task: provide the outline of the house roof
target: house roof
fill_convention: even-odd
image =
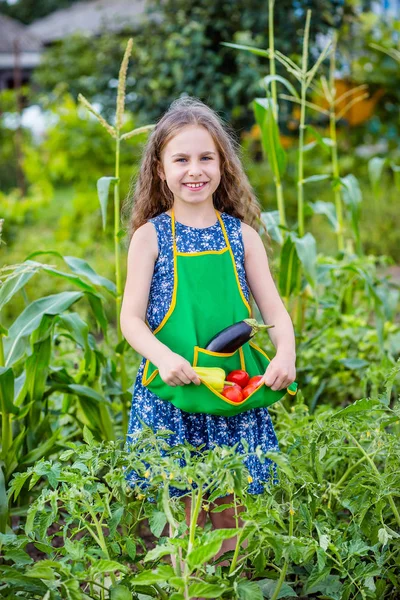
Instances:
[[[139,25],[145,14],[146,0],[104,0],[78,1],[67,8],[58,10],[43,18],[36,20],[28,27],[29,32],[38,37],[46,44],[59,40],[78,32],[90,35],[95,35],[105,30],[117,32],[129,26],[135,28]],[[155,15],[150,18],[156,19]]]
[[[27,27],[18,21],[11,18],[5,15],[0,14],[0,53],[9,54],[15,52],[15,42],[17,42],[19,52],[34,52],[32,53],[40,52],[42,47],[42,43],[33,33],[29,32]]]

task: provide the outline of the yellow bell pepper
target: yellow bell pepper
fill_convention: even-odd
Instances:
[[[222,391],[225,384],[225,372],[222,368],[214,367],[193,367],[194,371],[196,372],[200,379],[204,381],[218,392]]]

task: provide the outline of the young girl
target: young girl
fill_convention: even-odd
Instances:
[[[194,335],[200,348],[217,332],[208,330],[209,321],[232,324],[249,315],[242,308],[248,306],[251,292],[265,323],[275,325],[268,332],[277,352],[262,377],[273,391],[287,388],[295,379],[295,339],[291,319],[281,300],[272,278],[264,245],[257,231],[260,208],[239,160],[234,141],[216,113],[196,98],[185,97],[175,101],[157,124],[146,145],[134,193],[134,204],[131,217],[127,275],[120,320],[122,332],[129,344],[143,357],[136,378],[128,430],[129,438],[140,432],[143,421],[154,430],[167,429],[175,431],[167,443],[174,445],[187,441],[194,446],[233,445],[245,438],[252,453],[259,445],[263,452],[280,449],[267,407],[249,410],[232,417],[186,412],[149,390],[146,363],[154,364],[162,381],[172,388],[192,384],[201,385],[193,366],[193,342],[184,347],[185,336]],[[234,284],[237,300],[218,297],[214,288],[215,279],[204,270],[198,282],[196,269],[190,269],[190,253],[212,254],[221,290]],[[276,477],[276,464],[267,458],[263,464],[254,456],[246,463],[252,479],[248,492],[261,494],[270,476],[270,465]],[[233,508],[219,513],[209,513],[214,528],[236,527]],[[233,538],[225,541],[217,557],[236,546]],[[222,251],[228,246],[232,251],[232,261],[221,263]],[[190,498],[185,496],[186,517],[190,519]],[[231,496],[216,500],[216,504],[233,502]],[[135,473],[126,474],[128,482],[135,482]],[[172,487],[173,496],[188,494]],[[204,525],[206,514],[203,510],[198,523]]]

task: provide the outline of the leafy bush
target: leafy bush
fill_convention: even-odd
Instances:
[[[85,426],[83,444],[70,441],[60,442],[63,450],[58,459],[42,460],[12,478],[9,493],[15,500],[29,487],[33,496],[26,507],[26,519],[12,532],[0,535],[4,562],[0,567],[2,575],[2,597],[9,599],[18,590],[19,597],[32,599],[47,594],[49,598],[141,598],[145,597],[185,599],[201,593],[206,597],[256,599],[300,595],[338,600],[362,594],[364,598],[389,597],[400,584],[396,561],[400,520],[395,492],[400,484],[398,469],[400,404],[396,400],[391,409],[388,403],[393,381],[400,371],[400,362],[394,370],[386,370],[381,380],[379,398],[364,398],[340,411],[321,406],[312,417],[300,398],[288,413],[280,403],[272,408],[282,452],[270,452],[259,458],[274,460],[279,466],[279,482],[265,486],[265,494],[252,496],[246,490],[249,477],[243,461],[233,448],[219,447],[201,454],[187,444],[170,448],[166,442],[169,432],[154,433],[148,428],[130,445],[128,454],[120,442],[98,442]],[[186,526],[182,502],[169,495],[170,486],[187,489],[198,509],[201,505],[211,511],[220,510],[212,501],[234,490],[234,501],[245,508],[240,514],[244,522],[243,529],[211,530],[208,523],[204,529],[195,526],[197,514],[193,512],[190,527]],[[231,560],[229,567],[215,566],[212,559],[225,539],[238,533],[237,549],[222,556]],[[148,485],[146,496],[139,484],[127,486],[126,471],[134,470]],[[147,520],[153,535],[146,546],[140,535],[140,524]],[[164,537],[167,523],[172,529],[172,537]],[[37,555],[37,550],[43,555],[34,563],[29,554]],[[184,571],[178,570],[182,558]],[[248,546],[240,548],[246,538]]]

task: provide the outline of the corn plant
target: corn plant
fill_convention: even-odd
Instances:
[[[23,263],[2,269],[2,284],[0,290],[0,309],[18,293],[23,294],[26,306],[8,330],[2,326],[0,332],[0,404],[2,416],[2,442],[0,458],[0,530],[4,532],[10,517],[5,491],[13,473],[27,468],[43,457],[49,456],[59,448],[60,439],[74,437],[85,425],[93,429],[99,437],[110,440],[116,437],[116,421],[112,413],[113,401],[120,400],[122,411],[122,432],[127,433],[127,405],[130,399],[123,355],[127,344],[122,338],[117,315],[116,367],[113,355],[106,349],[100,349],[88,325],[77,312],[67,312],[77,303],[87,302],[85,309],[108,346],[110,342],[103,292],[115,299],[118,315],[122,297],[120,259],[119,149],[121,141],[147,131],[151,126],[139,128],[122,134],[126,73],[132,43],[130,39],[120,69],[115,126],[109,125],[82,96],[82,101],[116,140],[116,169],[114,178],[101,178],[98,187],[104,227],[106,223],[108,187],[114,183],[114,229],[116,272],[116,284],[95,272],[85,260],[71,256],[64,256],[56,251],[38,251],[30,254]],[[48,296],[29,302],[26,286],[37,273],[44,273],[69,283],[78,289]],[[62,260],[70,271],[64,271],[51,264],[42,263],[35,259],[46,255]],[[24,492],[19,498],[18,514],[23,514],[27,509],[29,495]],[[52,418],[56,414],[66,422],[53,429]],[[54,412],[53,401],[57,407]]]
[[[120,148],[121,142],[150,131],[155,125],[148,125],[137,128],[129,132],[122,133],[124,118],[126,86],[126,76],[129,60],[132,51],[133,41],[131,37],[128,42],[121,65],[119,74],[115,121],[114,125],[109,124],[95,109],[83,95],[79,94],[78,98],[85,107],[97,118],[99,122],[115,140],[115,171],[113,176],[105,176],[100,178],[97,183],[98,194],[102,213],[103,229],[106,230],[107,216],[107,209],[110,185],[114,185],[114,239],[115,273],[116,290],[115,301],[115,314],[118,344],[116,350],[118,370],[123,391],[127,391],[127,376],[124,356],[125,342],[121,331],[119,318],[122,300],[122,291],[120,241],[125,232],[121,229],[120,204]],[[128,409],[126,401],[122,407],[122,416],[123,430],[126,435],[128,422]]]
[[[299,133],[298,172],[297,188],[298,192],[298,231],[284,236],[281,258],[281,273],[285,273],[285,281],[281,282],[280,288],[288,306],[290,293],[295,290],[296,303],[295,307],[298,330],[302,330],[304,319],[304,311],[301,301],[302,291],[301,287],[302,267],[305,267],[307,279],[313,281],[313,271],[315,270],[316,246],[313,236],[308,232],[305,236],[304,223],[304,200],[303,185],[308,181],[328,177],[324,175],[318,175],[304,180],[304,142],[306,98],[307,91],[320,65],[329,53],[330,41],[325,47],[313,67],[308,70],[308,43],[311,11],[307,11],[303,48],[302,66],[300,68],[289,58],[278,51],[273,47],[266,50],[247,46],[228,43],[223,44],[233,48],[243,49],[258,55],[269,57],[272,64],[274,58],[284,65],[288,72],[294,76],[301,85],[301,92],[300,97],[291,83],[284,78],[276,75],[274,65],[273,72],[263,80],[263,84],[266,89],[267,99],[256,99],[253,104],[255,115],[261,131],[261,137],[264,150],[270,158],[277,191],[280,225],[286,225],[282,203],[280,178],[283,174],[286,166],[286,156],[280,144],[277,117],[278,113],[275,86],[277,82],[283,83],[299,101],[301,109]],[[269,17],[270,33],[273,26],[273,2],[269,3]],[[271,97],[269,90],[269,85],[273,86]]]
[[[10,514],[4,492],[13,473],[27,469],[40,459],[52,455],[60,446],[61,440],[76,436],[78,429],[86,424],[107,440],[115,438],[114,424],[111,415],[112,400],[120,395],[121,391],[116,384],[110,385],[114,378],[112,367],[106,356],[98,347],[94,336],[89,333],[88,326],[77,312],[66,312],[73,306],[86,300],[96,324],[107,340],[107,319],[103,307],[104,298],[99,290],[114,294],[114,284],[95,273],[85,261],[72,257],[63,257],[72,272],[64,272],[55,267],[29,259],[20,265],[13,266],[0,289],[0,308],[18,293],[23,291],[30,280],[41,271],[74,284],[79,289],[50,295],[30,302],[7,330],[3,328],[1,337],[0,400],[2,427],[0,462],[1,531],[5,531]],[[15,511],[20,515],[27,511],[29,494],[24,491],[20,498],[21,505]]]
[[[256,120],[261,132],[261,141],[264,154],[269,160],[271,166],[276,192],[279,217],[279,223],[283,229],[287,227],[282,179],[286,169],[287,157],[279,139],[278,118],[279,109],[277,99],[277,93],[276,82],[278,81],[282,83],[295,93],[293,86],[285,79],[276,74],[276,68],[275,59],[284,56],[275,48],[274,35],[274,10],[275,0],[268,0],[269,47],[267,50],[251,47],[245,45],[223,42],[222,45],[238,49],[247,50],[258,56],[269,58],[270,74],[264,78],[262,83],[266,88],[268,98],[256,99],[253,103],[253,108]],[[271,85],[271,94],[269,94],[269,85]]]
[[[320,269],[317,264],[317,249],[315,240],[311,233],[305,232],[304,207],[304,185],[319,181],[331,179],[335,204],[319,201],[306,203],[312,212],[326,215],[337,236],[339,251],[344,254],[344,225],[343,206],[346,206],[357,254],[363,255],[359,225],[362,196],[357,179],[351,174],[341,178],[339,171],[336,124],[352,106],[366,97],[365,85],[358,86],[352,93],[357,92],[339,111],[337,106],[349,97],[349,91],[337,98],[334,80],[335,66],[336,38],[328,42],[312,67],[308,69],[308,49],[311,12],[307,11],[303,45],[302,65],[298,67],[292,60],[275,49],[271,36],[273,29],[273,11],[274,1],[269,1],[269,49],[264,49],[229,43],[223,45],[270,58],[270,74],[263,78],[262,83],[268,97],[255,99],[253,104],[256,120],[260,127],[263,150],[269,159],[277,191],[278,212],[267,212],[262,214],[263,221],[274,240],[281,245],[279,276],[279,288],[287,307],[292,313],[299,335],[304,329],[307,306],[310,300],[318,302],[318,285]],[[287,230],[282,203],[281,182],[286,166],[286,155],[279,141],[278,114],[276,84],[283,85],[291,94],[280,93],[278,97],[300,106],[299,141],[297,169],[297,231]],[[317,145],[331,155],[332,175],[317,174],[304,178],[304,155]],[[306,123],[306,108],[319,112],[329,119],[330,137],[324,137],[314,128]],[[289,80],[275,74],[275,59],[284,66],[289,75],[293,76],[300,85],[299,93]],[[329,82],[322,75],[318,84],[315,80],[318,70],[327,56],[330,56]],[[328,110],[307,99],[309,89],[328,101]],[[375,305],[377,321],[382,329],[383,304],[376,299]],[[305,145],[305,132],[307,128],[316,140]],[[375,185],[379,175],[375,165],[369,169]],[[352,252],[349,245],[346,252]],[[348,305],[352,302],[349,296]]]

